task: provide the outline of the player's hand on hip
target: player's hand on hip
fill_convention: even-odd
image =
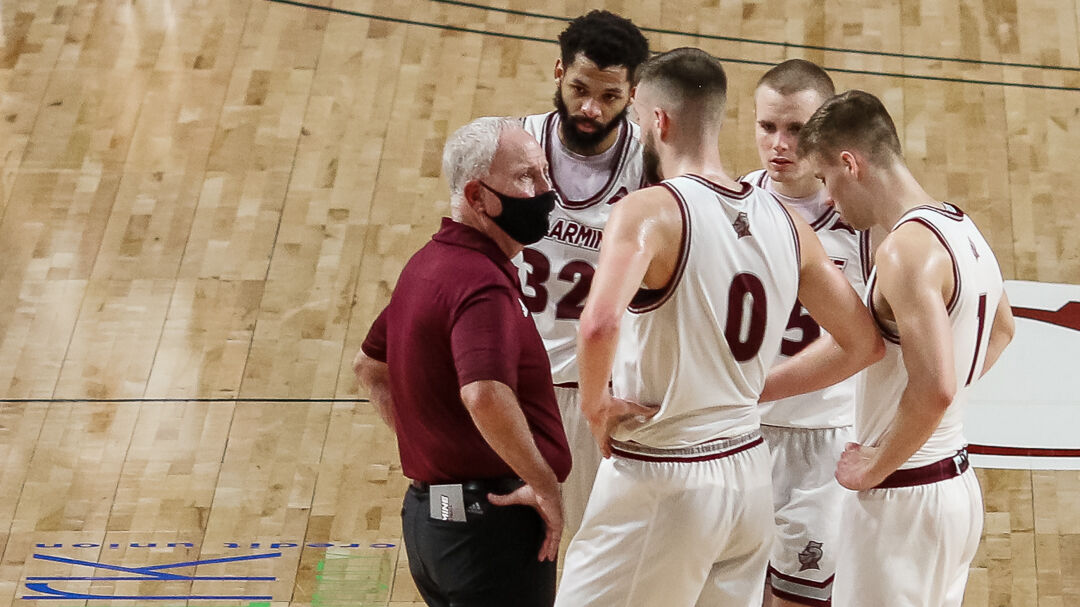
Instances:
[[[488,494],[488,499],[491,504],[498,506],[523,505],[534,508],[540,515],[545,524],[545,536],[538,555],[538,561],[553,561],[557,559],[563,525],[562,495],[558,484],[554,485],[553,489],[546,490],[540,490],[533,485],[525,484],[509,494],[504,495]]]
[[[838,482],[843,486],[852,490],[858,491],[871,489],[882,482],[884,478],[877,478],[881,475],[873,471],[874,456],[877,449],[855,443],[847,443],[838,463],[835,475]]]
[[[625,423],[632,425],[639,425],[645,423],[660,411],[660,406],[649,406],[621,399],[616,398],[608,394],[599,402],[592,404],[582,403],[583,411],[603,457],[607,458],[611,456],[611,433],[615,426]]]

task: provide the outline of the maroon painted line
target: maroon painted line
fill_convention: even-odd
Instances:
[[[967,448],[969,454],[1008,456],[1045,457],[1080,457],[1080,449],[1037,448],[1013,447],[969,444]]]
[[[1015,317],[1035,320],[1052,324],[1075,330],[1080,331],[1080,301],[1071,301],[1055,311],[1041,309],[1012,306],[1012,312]]]

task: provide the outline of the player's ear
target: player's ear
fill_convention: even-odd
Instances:
[[[554,77],[557,82],[561,81],[565,73],[564,68],[562,64],[561,58],[556,60],[554,70]]]
[[[629,90],[629,103],[633,103],[634,100],[636,95],[636,85],[631,85],[630,89]]]
[[[844,166],[847,173],[857,180],[861,173],[862,168],[860,159],[851,152],[846,150],[845,150],[840,153],[840,159]]]
[[[671,126],[670,119],[665,110],[661,108],[654,108],[653,115],[654,123],[661,140],[665,139]]]

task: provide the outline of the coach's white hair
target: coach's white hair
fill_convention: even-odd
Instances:
[[[482,117],[474,120],[456,130],[447,140],[443,150],[442,169],[450,190],[451,214],[454,220],[460,220],[462,207],[464,203],[464,187],[468,182],[486,175],[489,171],[503,131],[519,124],[516,120],[504,117]]]

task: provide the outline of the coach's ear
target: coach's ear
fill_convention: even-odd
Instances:
[[[462,193],[466,203],[474,212],[479,213],[486,210],[482,197],[482,192],[483,188],[479,180],[471,180],[465,184]]]

